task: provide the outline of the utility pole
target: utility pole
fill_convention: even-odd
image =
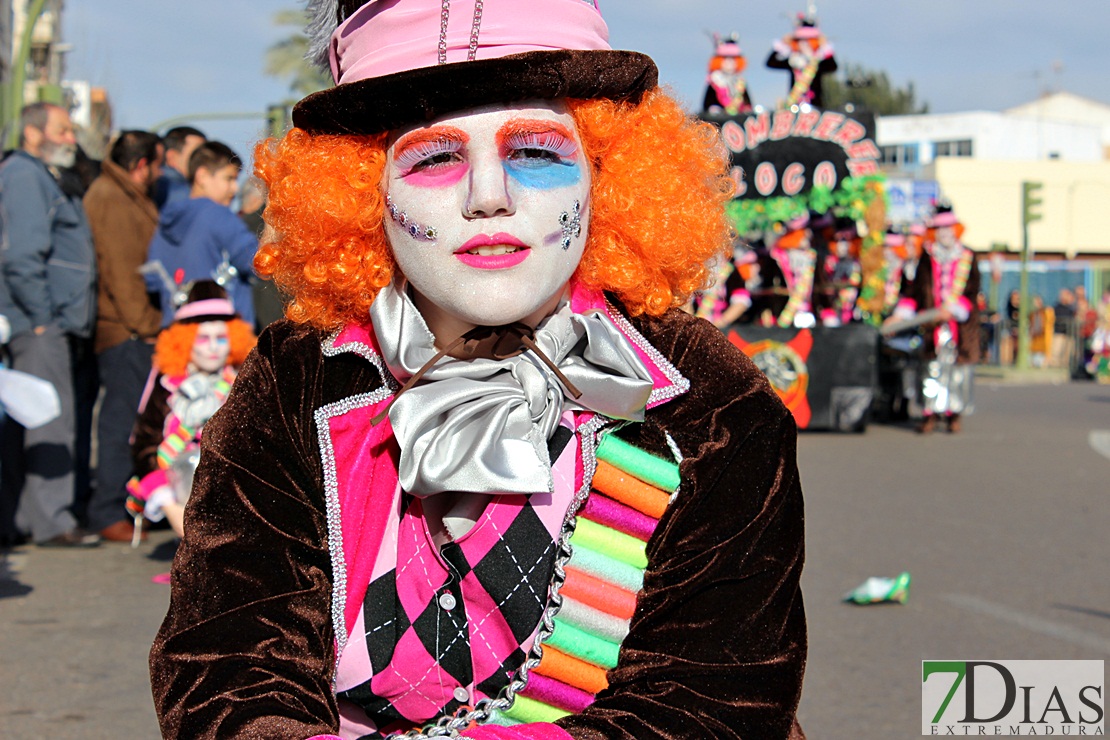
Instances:
[[[1031,253],[1029,237],[1029,224],[1042,218],[1039,207],[1043,202],[1039,195],[1044,183],[1032,181],[1022,181],[1022,242],[1020,284],[1019,322],[1018,331],[1018,352],[1016,364],[1021,370],[1029,367],[1030,353],[1028,278],[1028,263]]]
[[[46,0],[32,0],[27,10],[19,46],[15,51],[3,114],[3,122],[6,132],[5,148],[14,148],[18,143],[21,132],[18,125],[24,102],[24,85],[26,77],[26,69],[30,55],[30,50],[35,27],[45,8]]]

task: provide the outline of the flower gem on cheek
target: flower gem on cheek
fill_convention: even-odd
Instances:
[[[569,250],[572,243],[572,237],[577,238],[581,236],[581,201],[575,200],[570,212],[564,211],[559,217],[559,222],[562,232],[561,246],[564,251]]]

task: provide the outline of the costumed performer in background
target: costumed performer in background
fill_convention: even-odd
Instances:
[[[822,268],[822,279],[815,290],[815,307],[824,326],[840,326],[856,320],[855,308],[862,280],[862,269],[859,257],[862,244],[855,221],[850,218],[838,218]]]
[[[818,28],[815,16],[811,13],[799,13],[794,30],[782,38],[774,41],[766,64],[768,68],[791,70],[791,78],[787,97],[780,107],[789,108],[795,105],[808,105],[818,108],[824,108],[822,77],[838,70],[832,44]]]
[[[727,256],[731,234],[722,210],[732,191],[716,130],[693,120],[657,87],[655,65],[643,54],[609,50],[605,23],[593,2],[546,0],[541,11],[511,0],[394,0],[314,5],[337,85],[297,104],[292,132],[257,149],[258,175],[269,186],[268,239],[255,263],[290,294],[289,317],[264,330],[224,406],[208,424],[174,569],[170,609],[151,653],[153,695],[166,737],[376,738],[434,723],[434,732],[483,739],[786,737],[792,732],[807,651],[802,601],[803,519],[794,420],[751,362],[714,327],[679,310],[691,292],[707,284],[707,262]]]
[[[752,103],[743,72],[746,66],[746,59],[739,44],[738,34],[733,33],[726,39],[722,40],[719,34],[714,34],[715,52],[709,63],[703,107],[704,113],[734,116],[752,111]]]
[[[690,312],[697,317],[706,319],[719,329],[724,329],[744,318],[753,303],[751,290],[759,284],[758,254],[739,239],[733,249],[733,258],[729,260],[720,260],[717,265],[713,285],[692,295]]]
[[[173,323],[160,333],[155,346],[154,367],[156,372],[139,412],[132,438],[135,477],[130,481],[128,508],[134,515],[138,531],[144,518],[156,522],[166,518],[179,536],[183,534],[183,514],[199,453],[199,443],[204,425],[226,400],[237,373],[256,341],[251,327],[237,315],[225,291],[213,281],[198,281],[187,291],[188,301],[176,310]]]
[[[774,323],[781,327],[812,328],[816,323],[813,311],[813,296],[817,257],[817,253],[812,244],[808,215],[802,215],[779,226],[782,230],[769,251],[760,272],[763,278],[761,291],[770,302]]]
[[[917,428],[920,433],[934,432],[939,417],[943,417],[951,434],[961,431],[963,417],[973,412],[973,390],[974,367],[980,356],[979,328],[980,315],[976,300],[980,289],[980,275],[974,253],[960,242],[964,229],[950,206],[940,206],[931,220],[922,254],[909,290],[888,321],[922,320],[923,336],[919,391],[924,416]]]

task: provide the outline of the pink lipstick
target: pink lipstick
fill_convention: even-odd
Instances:
[[[454,253],[459,260],[470,267],[493,270],[509,268],[521,263],[529,256],[530,250],[528,246],[512,235],[505,233],[491,235],[480,234],[470,239]]]

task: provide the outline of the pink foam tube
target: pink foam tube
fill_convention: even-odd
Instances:
[[[530,671],[527,686],[520,694],[573,713],[579,713],[594,702],[594,696],[586,692],[559,681]]]
[[[590,495],[582,511],[582,515],[592,521],[612,528],[647,542],[659,521],[594,491]]]

